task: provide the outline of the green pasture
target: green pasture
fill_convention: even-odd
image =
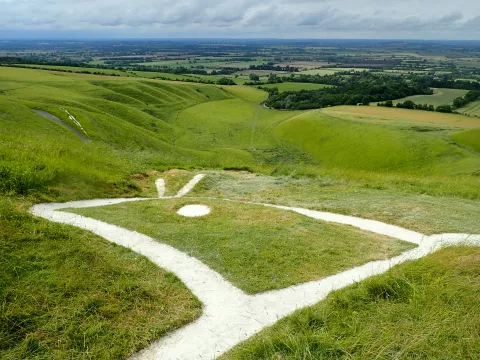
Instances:
[[[458,97],[464,96],[468,91],[467,90],[439,88],[434,90],[434,95],[417,95],[395,100],[394,104],[408,100],[411,100],[417,104],[426,104],[436,106],[447,104],[452,104],[454,99]]]
[[[458,108],[458,112],[474,116],[480,117],[480,101],[476,101],[466,105],[466,106],[459,109]]]
[[[192,198],[178,200],[161,200],[94,208],[66,210],[114,224],[149,235],[159,241],[173,246],[186,253],[199,259],[221,274],[236,286],[249,293],[253,293],[282,288],[299,283],[318,279],[367,262],[371,260],[388,258],[414,247],[412,244],[340,225],[330,224],[287,211],[255,205],[228,202],[221,200],[199,199],[194,201],[211,207],[211,213],[205,217],[197,218],[188,218],[175,214],[181,207],[192,203]]]
[[[449,131],[438,128],[429,129],[421,131],[414,127],[402,127],[374,124],[367,125],[328,116],[323,111],[313,111],[290,119],[279,124],[274,130],[274,134],[278,138],[301,148],[313,156],[322,167],[337,168],[396,173],[455,174],[480,171],[480,159],[477,155],[462,149],[448,142],[445,138]]]

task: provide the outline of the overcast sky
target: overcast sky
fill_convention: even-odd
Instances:
[[[139,38],[192,37],[269,38],[349,38],[458,39],[480,40],[480,0],[395,0],[346,0],[340,1],[318,0],[111,0],[0,0],[0,38],[38,37],[63,38],[75,37],[96,38],[126,37]]]

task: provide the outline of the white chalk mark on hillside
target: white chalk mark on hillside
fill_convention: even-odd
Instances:
[[[159,199],[165,195],[165,190],[166,190],[165,186],[165,182],[164,179],[157,179],[155,183]]]
[[[393,266],[407,261],[421,258],[445,245],[459,244],[480,245],[480,235],[458,234],[445,234],[426,236],[406,229],[376,221],[348,216],[305,209],[266,204],[249,203],[253,205],[262,205],[295,212],[316,219],[350,225],[365,230],[418,244],[416,248],[387,260],[373,261],[326,278],[281,289],[254,295],[248,295],[228,282],[219,274],[195,258],[145,235],[93,219],[70,213],[55,211],[67,208],[81,208],[102,206],[127,202],[153,200],[142,198],[133,199],[112,199],[79,201],[60,204],[43,204],[32,206],[30,213],[55,222],[72,225],[91,231],[114,243],[124,246],[146,257],[159,266],[175,273],[203,303],[203,315],[192,323],[173,332],[132,357],[131,360],[199,360],[214,359],[261,330],[298,309],[312,305],[325,298],[331,291],[342,288],[372,276],[384,273]],[[197,175],[174,197],[185,196],[205,175]],[[160,189],[157,181],[157,190],[161,193]]]
[[[61,110],[65,111],[71,121],[86,135],[88,135],[84,128],[83,127],[80,123],[69,111],[62,107],[61,106]]]
[[[175,198],[179,198],[184,196],[190,192],[205,176],[204,174],[199,174],[195,176],[175,195]]]

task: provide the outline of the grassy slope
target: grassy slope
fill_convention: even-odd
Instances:
[[[416,173],[421,172],[425,174],[462,173],[472,173],[480,170],[480,158],[474,154],[450,144],[442,138],[441,128],[428,131],[420,131],[416,128],[409,128],[375,124],[366,125],[359,122],[354,122],[331,117],[320,111],[307,113],[284,122],[275,128],[274,133],[277,137],[301,147],[314,156],[321,166],[372,171],[382,171],[396,173]]]
[[[289,184],[285,189],[257,187],[245,180],[239,191],[240,195],[308,205],[313,208],[323,208],[381,219],[426,232],[461,231],[478,232],[477,215],[479,202],[458,197],[479,199],[479,176],[463,175],[442,175],[398,173],[317,167],[312,157],[270,135],[277,124],[294,114],[263,111],[258,116],[260,128],[251,118],[244,124],[235,116],[236,107],[231,107],[232,119],[221,124],[207,122],[217,106],[206,107],[195,122],[185,121],[193,130],[178,125],[178,121],[192,106],[201,107],[212,101],[225,113],[223,104],[233,100],[248,115],[255,114],[258,104],[266,97],[264,92],[244,87],[220,87],[85,75],[52,74],[46,71],[0,68],[0,182],[2,201],[13,199],[25,222],[33,221],[24,211],[30,202],[116,196],[134,196],[142,193],[153,194],[152,185],[156,173],[148,170],[175,167],[247,167],[280,177],[267,180]],[[394,109],[381,109],[392,112],[379,114],[377,108],[368,107],[369,114],[363,113],[367,107],[339,107],[322,111],[340,120],[360,123],[367,127],[387,122],[395,126],[394,132],[403,127],[419,132],[441,127],[439,140],[444,141],[457,132],[477,126],[479,119],[434,113],[435,118],[419,117],[420,112]],[[59,107],[65,107],[80,120],[93,142],[85,145],[62,127],[35,115],[29,108],[45,109],[67,122],[66,114]],[[201,130],[203,120],[213,129],[205,132],[207,137],[236,125],[242,130],[233,135],[235,145],[227,151],[223,146],[231,144],[220,139],[220,145],[203,141],[208,147],[202,151],[174,146],[177,139],[186,140],[186,145],[196,147],[195,131]],[[24,336],[17,338],[11,354],[18,354],[24,343],[40,326],[35,325]],[[8,216],[6,228],[12,229],[6,238],[23,237],[22,229]],[[24,308],[36,307],[35,298],[27,298],[22,291],[18,299]],[[45,268],[54,269],[59,258],[52,256],[45,261]],[[105,358],[120,348],[99,350],[97,358]],[[475,157],[472,145],[451,139]],[[48,339],[57,341],[63,332],[53,331]],[[57,312],[66,319],[71,315],[64,307]],[[48,232],[38,234],[38,241],[48,241]],[[19,263],[28,263],[29,253],[18,257]],[[133,299],[123,298],[122,306],[131,306]],[[31,320],[39,324],[43,320],[32,312]],[[87,318],[84,323],[87,327],[95,324],[94,318]],[[450,173],[451,162],[445,162],[445,174]],[[48,224],[52,231],[62,231],[58,225]],[[258,190],[258,195],[248,195],[248,189]],[[107,272],[117,264],[102,265]],[[158,337],[156,333],[150,333],[151,338],[140,341],[150,341]],[[82,286],[83,277],[71,282]],[[330,192],[319,192],[328,183]],[[35,342],[26,345],[28,349],[38,347]],[[475,146],[475,136],[468,136]],[[10,291],[10,287],[1,288],[5,292]],[[100,288],[109,285],[99,282]],[[422,196],[422,192],[436,196]],[[260,143],[267,148],[256,148]]]
[[[0,198],[0,324],[0,359],[124,359],[166,333],[191,321],[201,314],[201,304],[175,276],[159,268],[144,258],[89,233],[72,227],[62,226],[43,220],[34,219],[21,210],[21,202]]]
[[[474,128],[476,129],[471,129],[456,133],[451,135],[451,138],[457,143],[461,145],[463,145],[477,152],[480,152],[480,128]]]
[[[184,205],[193,203],[191,199],[181,199],[122,204],[113,206],[72,210],[73,212],[95,218],[149,235],[177,248],[186,253],[199,259],[217,271],[238,287],[249,293],[255,293],[284,287],[321,278],[372,260],[388,258],[413,247],[411,244],[365,232],[356,229],[314,220],[298,214],[260,206],[227,202],[220,200],[201,199],[200,203],[208,205],[212,211],[207,217],[195,218],[184,218],[175,212]]]
[[[467,90],[439,88],[434,90],[434,95],[418,95],[407,97],[394,101],[394,104],[408,100],[411,100],[418,104],[425,104],[437,106],[445,104],[452,104],[455,98],[460,97],[464,95],[468,92]]]
[[[215,86],[188,85],[155,81],[136,81],[121,79],[105,80],[94,76],[78,78],[63,74],[55,75],[36,70],[0,68],[0,77],[2,81],[2,92],[0,96],[0,115],[2,130],[0,137],[4,145],[1,150],[3,155],[0,166],[3,170],[1,176],[10,191],[15,187],[21,192],[26,189],[21,183],[29,180],[29,187],[38,179],[38,184],[29,190],[49,185],[79,192],[78,197],[85,197],[105,187],[119,187],[121,182],[125,182],[130,174],[164,166],[187,166],[196,165],[217,166],[221,163],[234,165],[239,163],[234,155],[228,160],[223,154],[184,149],[171,144],[172,139],[181,131],[169,124],[170,119],[175,117],[181,110],[202,102],[231,98],[230,94]],[[82,144],[59,126],[35,114],[31,109],[41,109],[51,113],[73,126],[62,106],[75,116],[85,129],[92,144]]]
[[[480,116],[480,101],[476,101],[469,104],[462,108],[461,108],[457,110],[461,113],[464,113],[475,116]]]
[[[442,250],[424,259],[397,266],[388,273],[335,292],[317,305],[297,312],[248,340],[225,355],[221,359],[255,360],[260,359],[313,359],[477,359],[480,352],[479,333],[480,315],[477,308],[480,298],[480,248],[457,247]]]

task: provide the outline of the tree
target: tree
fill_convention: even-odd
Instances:
[[[440,105],[434,110],[437,112],[448,113],[452,113],[453,110],[451,106],[449,105]]]
[[[268,82],[271,83],[276,83],[277,81],[277,75],[272,73],[269,74]]]
[[[392,100],[387,100],[386,102],[385,100],[384,106],[387,107],[391,107],[389,108],[393,107],[393,103]]]
[[[223,77],[224,78],[219,79],[217,82],[218,85],[236,85],[236,83],[231,79]]]
[[[249,79],[252,81],[256,81],[254,82],[260,81],[260,79],[258,75],[252,73],[252,74],[249,75]]]

